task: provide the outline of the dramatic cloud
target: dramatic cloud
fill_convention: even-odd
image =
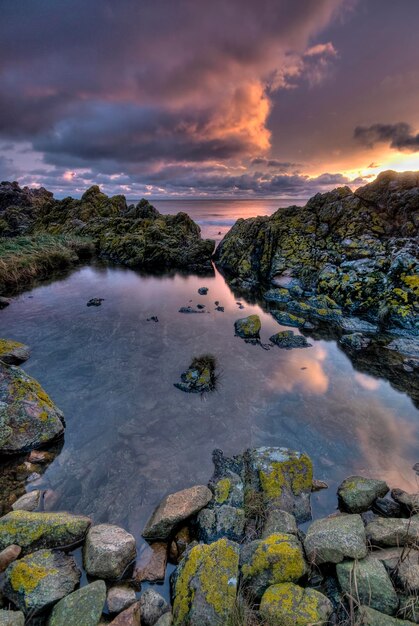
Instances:
[[[359,126],[355,128],[354,134],[354,138],[365,146],[372,148],[377,143],[381,142],[388,143],[390,147],[400,151],[415,152],[419,152],[419,133],[414,133],[411,126],[403,122],[393,124],[375,124],[368,127],[363,127]]]

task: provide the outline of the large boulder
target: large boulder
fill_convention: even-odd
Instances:
[[[311,623],[320,626],[325,625],[328,621],[333,609],[332,605],[329,599],[318,591],[309,588],[305,589],[294,584],[290,583],[284,583],[271,586],[265,591],[260,604],[260,614],[266,626],[306,626]]]
[[[147,523],[143,533],[143,537],[150,540],[164,540],[168,539],[172,532],[179,524],[198,512],[208,504],[212,498],[212,493],[206,486],[198,485],[169,495],[158,505]]]
[[[30,512],[22,510],[17,510],[9,513],[0,519],[0,550],[12,544],[20,546],[25,554],[41,548],[66,548],[81,543],[84,539],[91,522],[89,517],[74,515],[68,513]]]
[[[26,614],[38,612],[48,607],[72,592],[79,582],[81,574],[76,565],[74,558],[59,551],[41,550],[26,556],[10,565],[6,571],[3,587],[3,592],[5,596]]]
[[[9,365],[18,365],[22,363],[28,359],[30,355],[30,350],[28,346],[22,343],[15,341],[10,340],[0,339],[0,360]]]
[[[262,447],[247,451],[247,456],[250,478],[254,489],[262,491],[264,499],[266,505],[275,506],[294,515],[299,523],[311,518],[310,498],[313,478],[313,469],[311,460],[307,455],[284,448]]]
[[[178,567],[174,578],[173,593],[174,600],[173,607],[174,623],[178,626],[212,626],[217,623],[224,624],[233,610],[235,603],[239,572],[239,546],[225,539],[221,539],[209,545],[200,544],[193,547],[188,551]]]
[[[361,559],[367,556],[366,536],[365,529],[360,515],[341,515],[317,520],[311,524],[307,532],[304,545],[309,562],[318,565],[325,563],[340,563],[344,558],[357,559]]]
[[[18,367],[10,366],[0,363],[0,454],[17,453],[41,446],[57,438],[63,434],[65,425],[63,415],[36,380],[31,377]]]
[[[350,476],[342,482],[338,489],[338,495],[343,509],[353,513],[360,513],[369,509],[376,499],[380,497],[384,497],[390,489],[385,481],[372,479],[359,476]]]
[[[308,569],[301,544],[295,535],[287,534],[274,534],[265,539],[257,540],[242,546],[240,556],[242,581],[253,597],[259,600],[269,586],[286,582],[297,582],[307,573]]]
[[[339,582],[343,592],[350,598],[354,599],[358,605],[367,605],[386,614],[393,615],[396,611],[398,607],[399,601],[395,590],[385,567],[381,561],[377,559],[366,558],[358,561],[347,561],[337,564],[336,569]]]
[[[97,626],[100,619],[106,598],[106,587],[105,582],[98,580],[77,590],[60,600],[54,607],[48,622],[48,626],[81,626]]]
[[[367,524],[366,529],[367,539],[373,547],[378,546],[385,547],[409,545],[410,544],[416,544],[419,536],[419,515],[413,515],[410,519],[390,518],[378,518]]]
[[[117,526],[106,524],[101,524],[91,527],[87,535],[83,551],[83,562],[87,573],[91,576],[106,579],[116,579],[120,578],[129,565],[132,563],[136,556],[136,545],[135,538],[125,530]]]

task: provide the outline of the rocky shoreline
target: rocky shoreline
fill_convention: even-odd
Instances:
[[[47,624],[51,626],[141,626],[210,626],[221,624],[228,626],[302,626],[315,625],[406,626],[419,622],[419,495],[389,488],[385,481],[358,476],[350,476],[338,487],[338,510],[311,523],[310,493],[328,486],[313,478],[313,463],[307,455],[284,448],[256,448],[227,459],[220,449],[213,452],[214,473],[208,485],[198,485],[167,496],[156,508],[142,532],[151,547],[148,563],[135,564],[137,552],[135,538],[120,527],[108,524],[94,525],[90,518],[66,513],[45,513],[30,493],[16,501],[11,512],[0,518],[0,548],[1,594],[0,623],[15,626]],[[163,581],[167,562],[177,565],[171,577],[171,601],[170,605],[151,584],[142,592],[141,583]],[[72,554],[81,545],[83,569],[88,581],[78,589],[82,573]]]

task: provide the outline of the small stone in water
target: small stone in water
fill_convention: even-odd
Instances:
[[[208,288],[206,287],[202,287],[198,289],[198,293],[201,295],[206,295],[208,292]]]
[[[157,316],[152,316],[148,318],[147,317],[147,321],[152,321],[157,323],[159,321]]]
[[[104,300],[104,298],[92,298],[87,302],[87,306],[89,307],[94,306],[100,306],[101,304]]]
[[[222,306],[217,306],[215,309],[215,310],[220,312],[224,312],[224,307]]]

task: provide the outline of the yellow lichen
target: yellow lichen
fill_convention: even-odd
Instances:
[[[56,570],[46,569],[48,568],[22,560],[16,563],[13,567],[10,577],[11,586],[15,591],[26,594],[32,592],[37,587],[41,580],[50,574],[56,573]]]
[[[215,487],[215,499],[218,504],[223,504],[228,498],[230,494],[231,486],[231,480],[228,478],[223,478],[218,481]]]
[[[296,538],[292,535],[277,533],[271,535],[266,539],[260,541],[257,546],[249,563],[245,563],[242,567],[242,572],[244,579],[250,579],[267,570],[271,572],[269,584],[293,581],[298,581],[306,572],[306,565],[300,544]]]

